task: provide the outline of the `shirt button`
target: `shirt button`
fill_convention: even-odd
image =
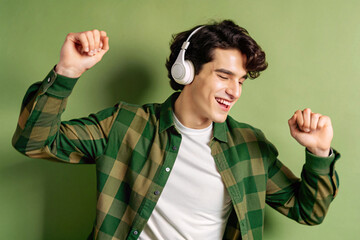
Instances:
[[[155,195],[159,195],[160,193],[160,191],[156,190],[154,193]]]
[[[134,230],[136,231],[133,231],[134,236],[135,235],[138,235],[138,231]]]
[[[176,148],[178,147],[174,146],[173,145],[172,150],[176,151],[178,149]]]
[[[170,170],[170,168],[168,167],[164,170],[167,172],[171,171]]]
[[[49,83],[51,80],[50,76],[49,78],[48,76],[47,82]]]

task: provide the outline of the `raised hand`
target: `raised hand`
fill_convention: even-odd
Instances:
[[[301,110],[297,110],[288,122],[290,129],[291,136],[295,138],[299,143],[307,148],[311,152],[319,156],[326,157],[328,156],[330,149],[331,142],[333,137],[333,130],[331,122],[331,119],[327,116],[322,115],[317,113],[313,113],[308,107],[302,111]]]
[[[66,37],[65,41],[62,47],[60,55],[60,60],[56,67],[55,71],[59,74],[67,77],[74,78],[80,77],[84,72],[92,67],[101,60],[104,55],[109,49],[109,39],[105,31],[100,31],[96,29],[95,30],[76,33],[69,33]]]

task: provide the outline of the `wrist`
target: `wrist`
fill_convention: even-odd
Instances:
[[[307,148],[308,151],[317,156],[322,157],[328,157],[330,154],[330,148],[325,149],[313,148]]]
[[[69,68],[65,67],[60,64],[57,64],[55,68],[55,72],[60,75],[70,78],[79,78],[82,74],[83,72],[78,70],[74,68]]]

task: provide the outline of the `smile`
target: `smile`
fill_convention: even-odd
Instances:
[[[224,110],[229,110],[231,105],[231,102],[227,100],[220,98],[215,98],[216,100]]]

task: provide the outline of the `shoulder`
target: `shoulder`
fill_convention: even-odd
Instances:
[[[250,124],[239,122],[234,119],[229,115],[226,121],[228,132],[228,136],[232,142],[236,145],[246,144],[248,148],[249,147],[254,149],[258,149],[266,155],[270,154],[276,156],[279,154],[275,146],[266,138],[264,133],[258,128],[254,127]]]
[[[230,116],[228,116],[226,122],[228,129],[230,135],[234,136],[238,135],[242,135],[245,138],[250,140],[251,139],[259,141],[266,141],[266,139],[262,131],[259,129],[251,125],[246,123],[240,122],[236,120]]]
[[[157,103],[150,103],[142,105],[134,104],[129,103],[121,101],[122,102],[117,103],[116,106],[118,110],[118,115],[117,120],[125,123],[134,120],[135,118],[139,120],[146,120],[144,121],[154,120],[155,120],[155,122],[159,115],[161,104]]]

